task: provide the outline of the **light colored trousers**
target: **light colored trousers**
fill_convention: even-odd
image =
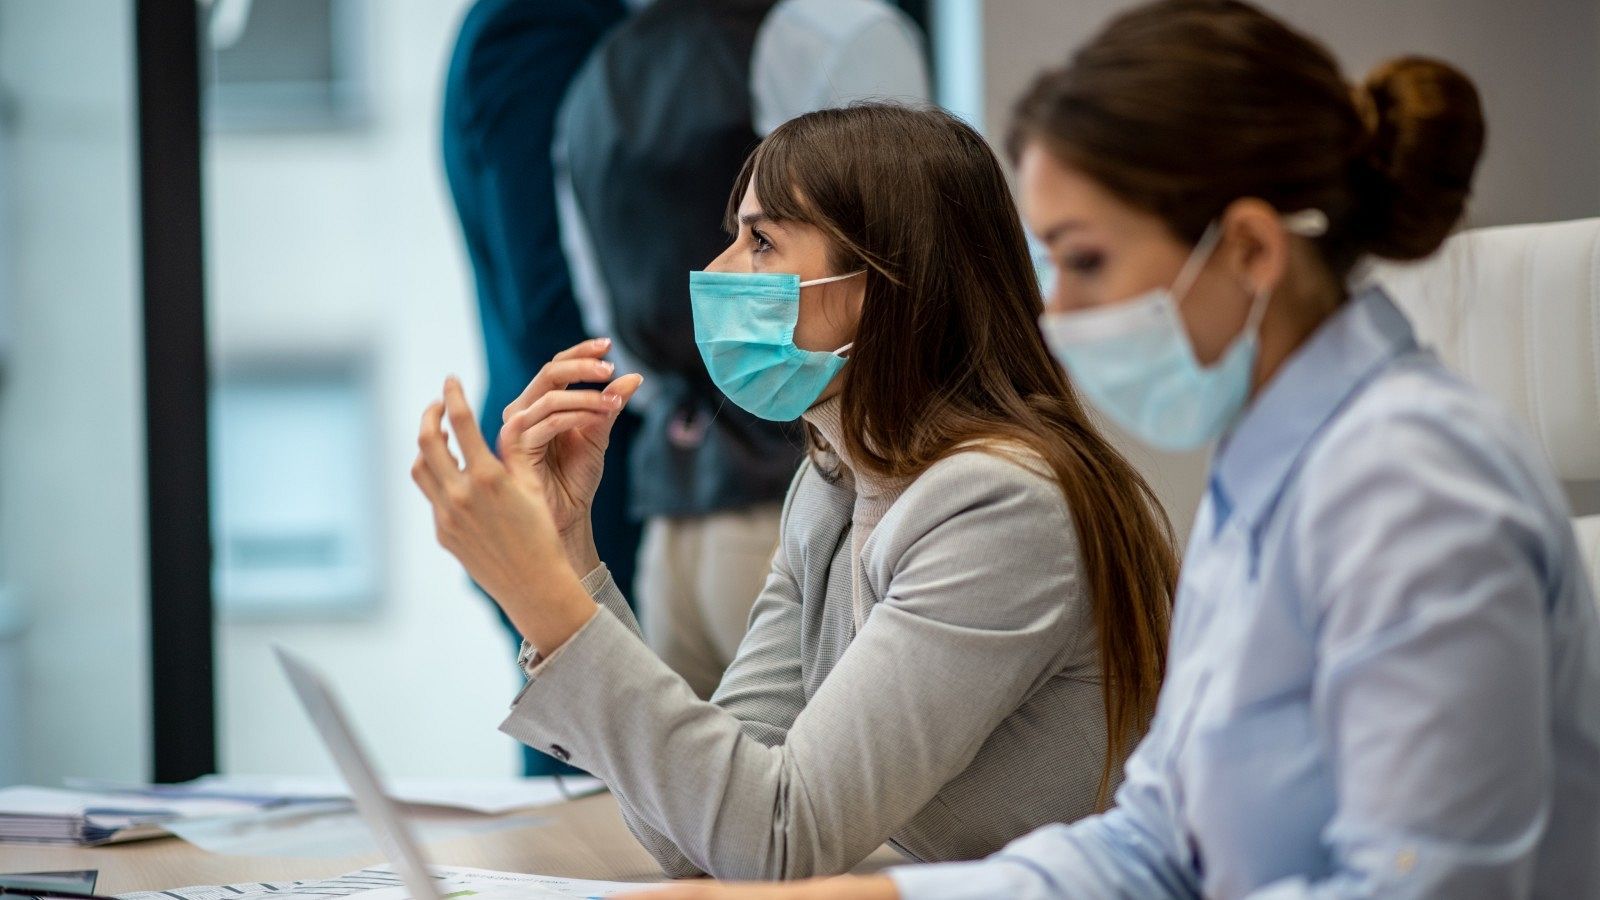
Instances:
[[[697,517],[647,519],[639,552],[635,589],[641,626],[648,645],[704,699],[710,697],[736,652],[746,630],[750,609],[765,583],[778,541],[782,504],[777,503]]]

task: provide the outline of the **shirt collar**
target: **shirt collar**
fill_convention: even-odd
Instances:
[[[1390,360],[1417,347],[1415,335],[1406,317],[1378,286],[1369,286],[1350,299],[1314,332],[1289,358],[1245,412],[1217,452],[1209,485],[1216,511],[1216,526],[1220,529],[1230,515],[1239,514],[1252,529],[1258,528],[1271,510],[1295,466],[1315,437],[1355,393]]]

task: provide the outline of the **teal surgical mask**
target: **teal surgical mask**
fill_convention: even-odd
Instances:
[[[1146,443],[1167,451],[1193,450],[1221,436],[1236,421],[1249,396],[1251,379],[1258,353],[1259,329],[1269,301],[1269,290],[1257,291],[1242,331],[1213,364],[1205,367],[1197,359],[1177,307],[1221,239],[1220,226],[1215,221],[1204,233],[1171,288],[1159,288],[1112,306],[1070,313],[1045,313],[1039,321],[1047,343],[1071,375],[1075,385],[1115,422]],[[1289,231],[1311,237],[1322,233],[1327,221],[1320,211],[1308,210],[1284,218]]]
[[[803,282],[794,274],[691,271],[690,292],[697,345],[713,382],[737,405],[754,415],[771,421],[792,421],[809,409],[844,365],[850,344],[831,352],[802,350],[793,343],[802,288],[856,277],[861,271]]]

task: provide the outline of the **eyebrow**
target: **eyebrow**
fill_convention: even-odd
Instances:
[[[748,227],[752,227],[758,224],[765,223],[771,225],[776,225],[780,224],[778,220],[764,212],[755,212],[753,213],[741,214],[738,218],[739,222]]]
[[[1049,246],[1064,234],[1074,230],[1087,227],[1087,223],[1081,220],[1067,220],[1056,224],[1047,229],[1039,238],[1044,245]]]

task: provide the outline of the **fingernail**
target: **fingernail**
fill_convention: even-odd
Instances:
[[[622,400],[620,396],[612,394],[613,395],[607,395],[607,400],[608,404],[614,407],[620,407]]]
[[[600,345],[607,346],[611,345],[611,338],[607,337],[604,337],[596,339],[596,343]]]
[[[611,361],[602,360],[601,365],[607,373],[614,371],[615,366]]]

